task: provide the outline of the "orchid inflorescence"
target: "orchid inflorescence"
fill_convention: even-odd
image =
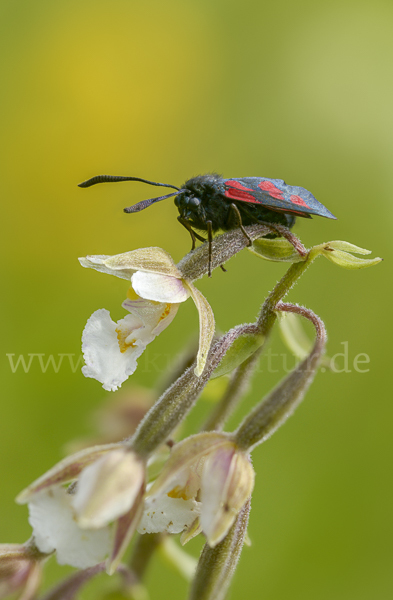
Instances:
[[[250,456],[255,448],[273,434],[301,402],[323,359],[327,334],[322,320],[309,309],[282,301],[284,296],[313,261],[320,255],[344,268],[356,269],[377,264],[381,259],[360,259],[353,255],[369,252],[344,241],[327,242],[307,250],[289,230],[285,238],[265,239],[270,227],[261,224],[244,228],[253,243],[250,249],[253,254],[266,260],[290,263],[289,269],[266,299],[255,322],[235,327],[220,337],[216,335],[213,310],[193,283],[247,247],[248,241],[240,230],[232,230],[214,239],[211,266],[206,243],[191,252],[176,265],[168,253],[159,248],[144,248],[112,256],[89,256],[80,259],[81,265],[128,281],[127,297],[122,306],[128,313],[116,323],[105,309],[96,310],[88,320],[82,335],[83,374],[100,382],[105,390],[116,391],[137,368],[138,359],[155,337],[170,325],[181,303],[192,297],[199,314],[199,347],[156,402],[139,390],[101,414],[101,433],[90,446],[78,441],[77,450],[31,484],[17,498],[18,503],[28,503],[32,537],[24,544],[0,544],[0,599],[14,593],[24,600],[37,598],[42,564],[54,553],[59,563],[73,566],[79,570],[46,594],[48,600],[67,600],[76,596],[82,585],[105,569],[109,575],[119,572],[123,593],[130,597],[144,597],[142,575],[148,560],[156,549],[161,549],[184,576],[191,580],[190,600],[219,600],[224,598],[245,541],[255,475]],[[304,318],[311,322],[316,331],[315,344],[302,344],[287,319],[278,319],[289,346],[296,347],[300,362],[243,420],[234,432],[224,431],[225,422],[245,392],[278,315],[291,315],[291,320]],[[179,427],[210,381],[229,373],[231,377],[201,431],[182,439]],[[182,546],[198,534],[204,536],[206,542],[198,564],[174,543],[174,534],[179,534]],[[135,541],[130,557],[124,558],[133,537]]]

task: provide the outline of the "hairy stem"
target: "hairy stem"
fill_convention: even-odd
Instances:
[[[316,340],[310,354],[260,403],[252,411],[244,420],[234,435],[234,439],[240,448],[249,452],[273,434],[275,430],[283,424],[299,405],[316,374],[319,363],[323,355],[327,337],[323,321],[309,309],[290,304],[279,303],[276,307],[276,311],[287,311],[299,314],[312,322],[316,331]]]
[[[246,393],[250,385],[250,381],[258,364],[260,356],[266,343],[264,343],[259,349],[242,363],[234,372],[222,398],[217,404],[207,419],[201,430],[206,431],[222,430],[225,423],[235,409]]]
[[[261,354],[266,346],[267,341],[277,317],[275,312],[277,304],[289,291],[315,258],[309,256],[305,261],[291,265],[288,270],[282,278],[276,285],[265,301],[261,309],[257,323],[258,331],[265,339],[263,345],[240,365],[233,374],[229,384],[222,398],[215,408],[209,416],[202,429],[205,431],[222,429],[225,422],[244,395],[248,387],[257,365]]]
[[[206,366],[201,376],[197,377],[194,372],[194,366],[189,368],[185,373],[178,378],[159,399],[143,419],[134,435],[128,442],[139,455],[147,457],[153,453],[171,434],[193,407],[203,389],[208,382],[214,370],[221,361],[228,349],[239,336],[257,332],[257,327],[253,325],[242,325],[232,329],[219,339],[210,350]]]
[[[242,550],[247,529],[250,507],[250,501],[249,499],[239,513],[235,521],[224,540],[212,548],[206,543],[200,557],[197,569],[190,591],[189,600],[223,600],[230,584],[238,562]]]
[[[212,250],[211,269],[213,270],[223,264],[239,252],[248,246],[249,242],[240,229],[236,229],[227,232],[214,238],[212,242]],[[193,281],[199,279],[208,273],[209,269],[209,248],[207,242],[188,253],[177,265],[178,268],[186,279]],[[253,241],[254,240],[271,232],[272,228],[267,225],[260,224],[244,227],[247,233]]]

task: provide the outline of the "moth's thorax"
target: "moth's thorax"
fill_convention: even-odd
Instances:
[[[181,217],[189,222],[196,228],[202,230],[207,230],[207,221],[212,221],[214,231],[221,229],[223,220],[227,218],[228,207],[227,203],[223,202],[224,186],[222,182],[222,178],[215,174],[194,177],[186,182],[181,188],[183,191],[175,198],[175,204],[178,208]]]

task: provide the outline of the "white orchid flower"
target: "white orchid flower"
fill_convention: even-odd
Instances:
[[[33,529],[34,542],[41,552],[47,554],[55,552],[59,564],[66,564],[82,569],[91,567],[107,559],[107,570],[109,574],[114,573],[136,529],[141,533],[166,532],[179,533],[189,528],[200,513],[200,503],[194,499],[199,485],[199,476],[188,477],[189,481],[178,480],[187,495],[177,493],[163,494],[158,498],[144,498],[145,486],[145,466],[142,460],[132,451],[117,443],[85,449],[61,461],[22,492],[16,500],[20,503],[29,503],[29,521]],[[63,485],[72,482],[67,490]]]
[[[153,247],[136,250],[113,256],[95,255],[79,259],[82,266],[129,280],[138,297],[131,290],[122,305],[130,314],[116,323],[111,319],[108,311],[104,309],[97,310],[90,318],[85,327],[82,338],[82,348],[86,364],[82,369],[84,376],[94,378],[101,382],[105,390],[114,391],[134,372],[137,366],[137,360],[151,341],[170,324],[176,314],[180,303],[192,296],[199,312],[200,324],[199,349],[195,372],[198,376],[203,372],[214,331],[214,317],[210,306],[204,297],[191,282],[184,278],[172,259],[163,249]]]
[[[189,525],[185,528],[181,540],[184,544],[202,530],[209,545],[214,548],[225,537],[242,507],[250,496],[254,486],[255,475],[248,455],[242,451],[228,434],[217,432],[207,432],[191,436],[175,445],[168,460],[159,476],[148,492],[146,502],[156,502],[157,506],[166,498],[180,498],[188,502],[199,499],[188,521]],[[190,519],[194,513],[194,520]]]

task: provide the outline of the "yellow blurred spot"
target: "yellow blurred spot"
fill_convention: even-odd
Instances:
[[[159,322],[166,318],[169,314],[171,305],[170,304],[166,304],[166,306],[163,312],[160,317]]]
[[[175,486],[171,491],[167,493],[168,497],[175,498],[180,498],[184,500],[188,500],[189,498],[186,493],[186,492],[185,488],[180,486]]]

